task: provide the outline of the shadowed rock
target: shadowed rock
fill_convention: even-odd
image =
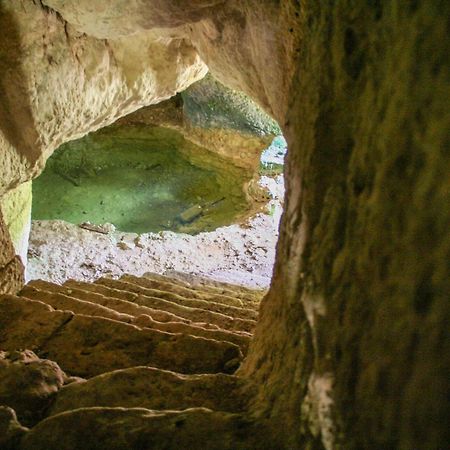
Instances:
[[[5,406],[0,406],[0,448],[3,450],[16,450],[22,437],[28,432],[28,428],[24,427],[19,423],[15,412],[12,408]]]
[[[55,362],[38,358],[33,352],[27,350],[20,352],[0,352],[0,404],[7,405],[15,410],[20,421],[26,425],[32,425],[42,419],[54,396],[58,391],[68,380],[68,378]]]
[[[21,445],[21,450],[109,450],[113,449],[130,450],[188,449],[193,450],[245,450],[253,449],[266,450],[283,449],[271,440],[269,430],[259,427],[241,415],[222,412],[216,412],[203,408],[190,409],[183,411],[154,411],[142,408],[83,408],[53,416],[43,421],[31,430],[24,438]]]
[[[71,384],[63,388],[59,393],[48,415],[53,415],[66,411],[80,408],[97,406],[108,407],[141,407],[150,409],[171,410],[182,410],[194,407],[204,407],[215,410],[231,412],[240,412],[244,408],[247,397],[241,392],[245,385],[244,381],[234,376],[222,374],[203,375],[185,375],[148,367],[135,367],[127,369],[114,371],[97,376],[85,382]]]

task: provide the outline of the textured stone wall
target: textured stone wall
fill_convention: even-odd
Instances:
[[[15,255],[15,250],[13,245],[7,228],[0,209],[0,294],[4,294],[8,293],[13,294],[19,291],[24,283],[24,268],[22,263],[20,257]]]
[[[190,43],[186,40],[169,31],[165,34],[147,30],[128,36],[113,35],[111,39],[100,39],[77,30],[57,12],[44,6],[42,2],[6,0],[0,3],[0,26],[3,36],[0,48],[0,165],[3,171],[0,180],[0,194],[37,175],[42,171],[45,161],[60,144],[112,123],[118,118],[141,107],[167,99],[204,76],[208,70]]]
[[[29,181],[8,192],[2,199],[0,205],[5,223],[10,235],[15,251],[16,255],[20,256],[22,262],[26,267],[27,258],[28,242],[31,224],[32,190],[32,183]]]
[[[450,344],[448,326],[450,322],[449,283],[449,170],[450,90],[448,22],[450,3],[440,1],[398,2],[305,1],[301,12],[303,36],[293,97],[288,119],[287,197],[272,288],[262,308],[262,317],[245,373],[259,380],[260,394],[253,405],[258,414],[276,419],[291,448],[390,449],[444,449],[448,443]]]

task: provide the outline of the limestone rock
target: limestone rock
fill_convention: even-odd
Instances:
[[[0,352],[0,404],[13,408],[16,412],[19,418],[20,422],[26,425],[32,425],[39,421],[44,415],[54,396],[58,391],[67,381],[67,376],[59,367],[55,362],[38,358],[33,352],[26,350],[19,352]]]
[[[9,86],[0,93],[0,117],[3,124],[0,134],[0,166],[3,172],[0,181],[0,193],[36,175],[42,170],[45,160],[61,143],[78,137],[111,123],[118,118],[140,107],[167,99],[205,75],[207,69],[192,45],[180,36],[170,33],[162,40],[160,34],[147,29],[127,36],[115,33],[113,40],[99,39],[81,32],[65,21],[60,14],[38,2],[27,2],[19,9],[15,0],[7,0],[2,3],[0,14],[0,27],[5,34],[2,42],[0,70],[2,77],[2,86]],[[150,56],[142,58],[142,52]]]

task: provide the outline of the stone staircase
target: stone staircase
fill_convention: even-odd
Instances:
[[[118,280],[102,278],[93,283],[70,280],[62,286],[40,280],[29,282],[17,296],[5,295],[0,298],[0,406],[0,445],[2,449],[32,450],[113,449],[270,449],[280,448],[270,439],[269,428],[253,420],[246,414],[247,404],[252,392],[252,384],[234,374],[246,354],[258,315],[259,303],[264,292],[174,272],[167,276],[148,273],[141,277],[125,275]]]

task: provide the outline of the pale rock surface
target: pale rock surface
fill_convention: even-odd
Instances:
[[[0,181],[0,193],[39,174],[46,160],[60,144],[112,123],[118,118],[143,106],[169,98],[206,74],[207,69],[190,43],[179,36],[171,36],[161,39],[161,34],[147,30],[127,36],[114,35],[114,39],[98,39],[77,30],[57,13],[37,3],[25,1],[19,9],[15,1],[7,0],[1,4],[0,24],[4,34],[0,67],[2,84],[0,114],[3,122],[9,125],[0,132],[0,166],[3,172]]]

